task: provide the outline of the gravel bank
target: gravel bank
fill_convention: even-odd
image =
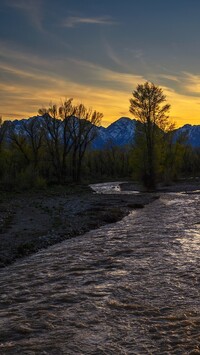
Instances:
[[[0,221],[0,267],[3,267],[14,262],[18,258],[24,257],[56,243],[77,236],[106,224],[115,222],[123,218],[131,210],[135,208],[142,208],[147,204],[159,197],[155,194],[139,194],[129,195],[125,194],[113,195],[94,194],[89,188],[80,188],[72,191],[62,189],[59,191],[48,191],[44,192],[16,194],[13,197],[5,195],[0,202],[0,210],[1,214]]]

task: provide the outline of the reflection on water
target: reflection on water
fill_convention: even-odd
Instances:
[[[200,354],[200,222],[199,195],[163,194],[160,199],[138,211],[134,211],[118,223],[106,226],[76,238],[51,247],[2,270],[0,274],[0,354],[7,354],[129,354]]]
[[[90,186],[96,193],[111,194],[122,194],[120,193],[127,194],[133,194],[138,193],[140,192],[136,189],[126,190],[121,191],[121,189],[120,185],[127,184],[129,183],[127,182],[123,182],[125,183],[119,182],[108,182],[110,183],[105,183],[91,184]]]

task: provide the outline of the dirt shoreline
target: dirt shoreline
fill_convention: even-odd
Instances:
[[[91,230],[96,229],[106,224],[115,222],[121,219],[133,209],[142,208],[147,204],[159,197],[155,194],[143,194],[145,193],[130,195],[124,194],[116,195],[112,194],[106,195],[100,194],[96,194],[89,188],[81,188],[70,191],[61,188],[61,191],[51,191],[32,193],[21,193],[11,197],[5,195],[0,202],[0,210],[1,214],[0,221],[0,268],[13,263],[17,258],[25,257],[42,249],[54,244],[85,233]]]

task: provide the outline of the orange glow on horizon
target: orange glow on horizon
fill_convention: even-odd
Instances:
[[[32,81],[33,74],[31,71],[22,73],[26,77],[24,82],[19,84],[18,82],[0,84],[0,90],[2,98],[0,115],[3,117],[3,120],[28,118],[37,115],[40,108],[44,107],[48,107],[50,102],[55,103],[59,105],[65,98],[73,97],[75,104],[82,102],[86,106],[103,113],[102,125],[107,126],[118,119],[123,116],[133,118],[129,111],[129,101],[132,96],[132,91],[136,88],[138,83],[146,81],[144,78],[136,75],[119,74],[119,76],[114,71],[98,68],[100,77],[104,78],[104,84],[102,87],[98,86],[98,79],[92,87],[85,84],[75,83],[56,76],[54,77],[47,75],[35,74],[35,82]],[[199,86],[196,87],[197,92],[192,96],[188,91],[188,95],[177,93],[174,89],[167,87],[162,87],[163,91],[166,96],[167,102],[171,104],[170,117],[171,121],[176,123],[177,128],[185,124],[200,125],[200,109]],[[11,67],[5,68],[10,72],[15,70],[17,77],[22,75],[21,71],[16,70]],[[107,87],[107,82],[112,83],[111,88]],[[192,78],[194,84],[196,79]],[[30,82],[27,78],[31,78]]]
[[[111,101],[110,95],[108,95],[108,99],[104,98],[101,104],[101,99],[93,100],[86,99],[80,100],[74,100],[75,103],[83,102],[86,106],[91,107],[95,110],[103,113],[102,126],[106,127],[121,117],[130,117],[131,119],[135,118],[129,112],[129,99],[132,95],[126,96],[122,102],[120,94],[115,100]],[[28,103],[29,100],[25,99],[21,99],[12,106],[14,107],[9,106],[9,109],[3,105],[1,113],[3,120],[10,120],[27,118],[38,115],[38,109],[42,107],[48,107],[48,103],[51,101],[56,103],[59,105],[62,99],[52,100],[47,100],[46,97],[44,101],[40,98],[37,105],[36,100],[35,100]],[[186,124],[196,125],[200,125],[200,107],[199,103],[189,99],[188,100],[181,102],[178,106],[178,102],[175,102],[175,104],[171,103],[171,108],[169,117],[171,121],[175,122],[177,128],[182,126]],[[25,102],[27,101],[29,109],[26,111]],[[21,109],[22,106],[25,109]],[[168,100],[169,104],[171,102]],[[107,99],[109,102],[108,104]]]

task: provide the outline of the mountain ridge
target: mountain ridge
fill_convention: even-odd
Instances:
[[[107,127],[102,126],[96,127],[97,131],[97,136],[94,140],[92,144],[93,149],[102,149],[108,145],[121,146],[121,147],[130,144],[134,142],[135,130],[136,125],[137,121],[136,119],[132,119],[128,117],[121,117],[113,122]],[[185,125],[174,130],[175,134],[175,140],[177,140],[180,135],[187,132],[188,138],[188,144],[195,148],[200,146],[200,125],[185,124]],[[22,123],[36,118],[40,122],[43,116],[34,116],[29,118],[20,120],[9,121],[10,123],[15,125],[16,130],[20,129]]]
[[[126,117],[122,117],[111,123],[107,128],[103,127],[103,132],[104,140],[106,136],[107,138],[105,143],[110,141],[113,145],[122,146],[133,143],[134,142],[135,128],[137,120]],[[193,147],[200,147],[200,125],[186,124],[174,130],[175,134],[175,141],[179,138],[182,133],[188,133],[188,139],[187,143]],[[104,147],[99,145],[101,145],[103,140],[101,136],[101,126],[99,132],[101,138],[100,140],[98,136],[93,143],[94,147],[102,148]]]

